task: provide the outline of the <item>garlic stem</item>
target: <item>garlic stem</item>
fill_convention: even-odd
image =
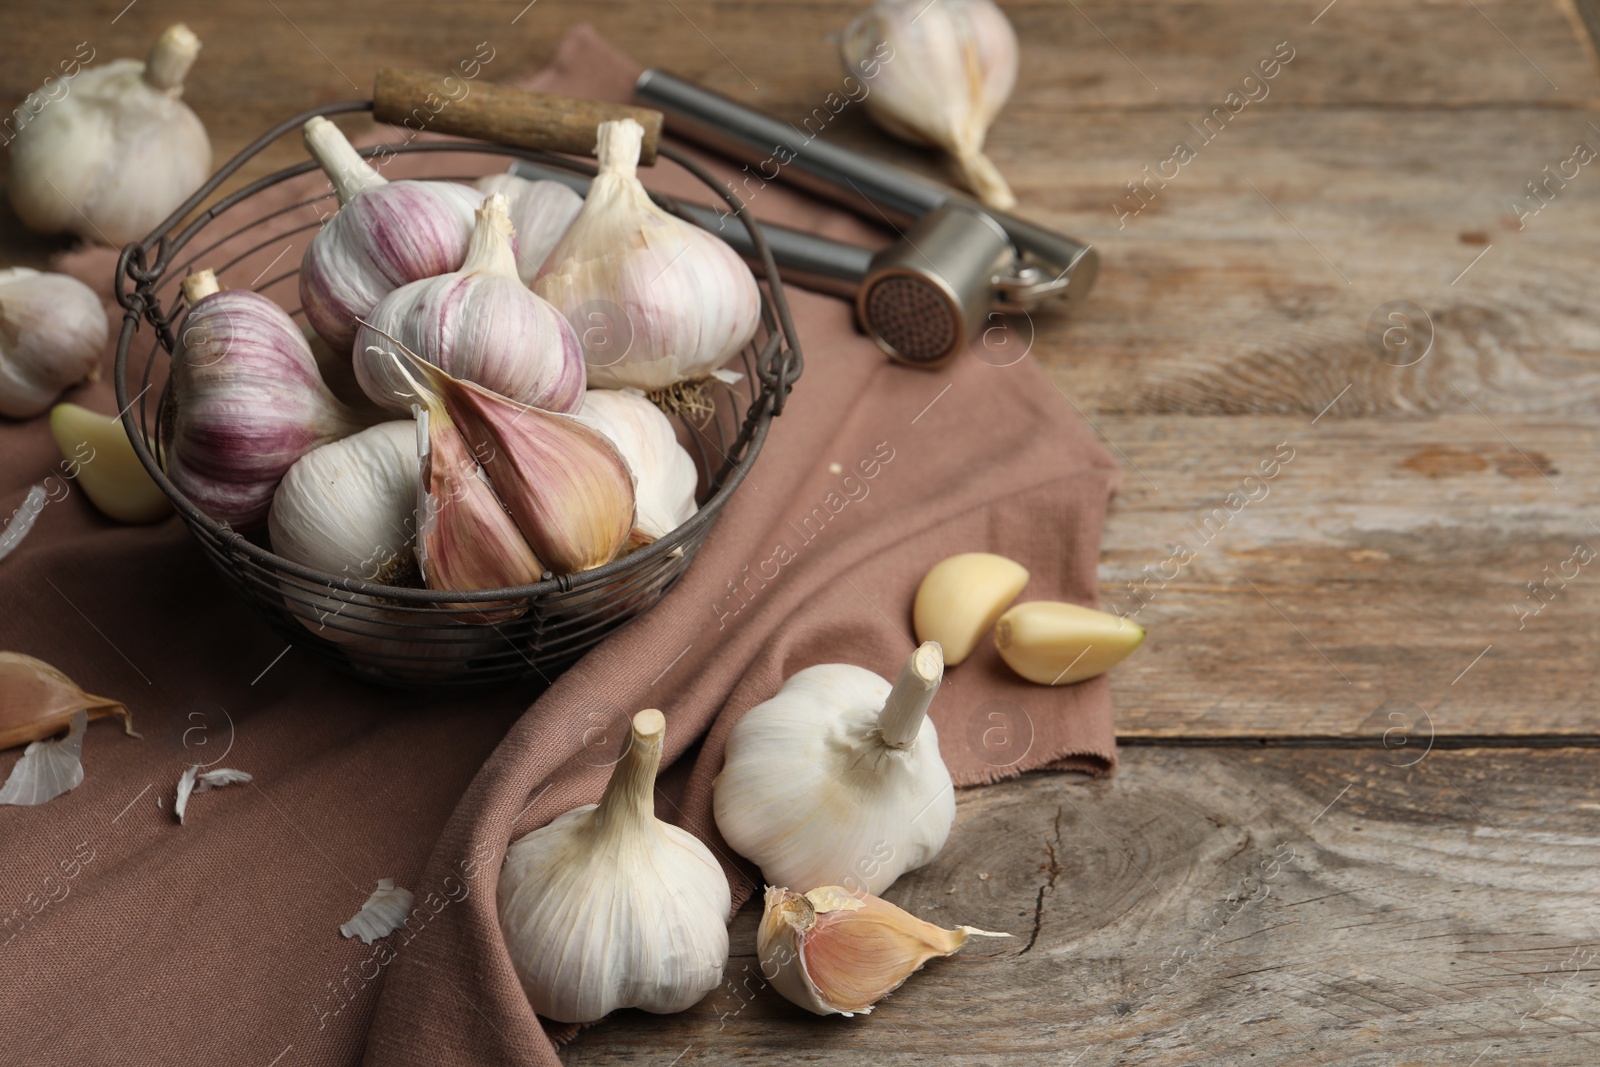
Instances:
[[[878,729],[885,743],[892,748],[907,749],[916,740],[927,711],[941,683],[944,664],[941,646],[937,642],[927,641],[911,654],[893,686],[878,719]]]
[[[179,285],[187,306],[192,307],[202,299],[222,290],[213,270],[204,269],[185,277]]]
[[[183,81],[200,51],[200,40],[186,25],[179,23],[168,28],[154,45],[145,65],[144,78],[153,88],[171,93],[175,90],[181,90]]]
[[[636,175],[644,130],[640,124],[631,120],[600,123],[596,151],[600,175],[617,174],[630,178]]]
[[[485,273],[507,275],[521,280],[517,272],[517,263],[512,241],[515,231],[509,215],[509,201],[503,194],[495,193],[486,198],[476,211],[478,224],[474,226],[464,261],[460,273]]]
[[[616,766],[596,810],[593,825],[602,834],[608,826],[629,826],[635,829],[654,823],[654,788],[663,748],[665,720],[660,710],[648,709],[639,712],[633,717],[631,738],[628,750]]]
[[[357,152],[337,126],[325,118],[318,116],[309,120],[303,128],[303,137],[306,147],[333,184],[341,206],[349,203],[357,196],[371,188],[388,184],[386,180]]]

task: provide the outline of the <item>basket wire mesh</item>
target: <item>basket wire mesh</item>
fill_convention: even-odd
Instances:
[[[664,144],[659,153],[685,168],[725,202],[748,228],[759,257],[754,269],[763,290],[758,337],[728,366],[743,373],[740,383],[713,385],[714,413],[703,423],[683,417],[680,435],[700,472],[697,513],[654,543],[595,569],[516,588],[465,592],[382,585],[370,574],[325,574],[273,555],[264,530],[239,531],[204,514],[168,480],[159,458],[163,377],[176,345],[173,329],[184,313],[177,283],[191,270],[211,268],[229,288],[248,288],[273,297],[301,324],[297,282],[300,248],[338,207],[331,188],[266,211],[258,210],[265,192],[317,170],[310,161],[274,172],[210,203],[221,183],[278,138],[298,131],[309,118],[370,110],[370,101],[314,108],[279,124],[236,155],[147,239],[124,248],[117,267],[116,293],[125,312],[116,352],[115,387],[125,426],[142,463],[167,495],[207,556],[234,589],[291,644],[311,649],[346,673],[388,684],[443,686],[487,685],[529,679],[545,685],[614,630],[658,602],[682,576],[728,500],[748,473],[804,364],[780,280],[762,233],[738,197],[691,158]],[[565,157],[492,143],[451,139],[362,149],[367,158],[390,152],[413,177],[471,182],[469,175],[438,173],[441,154],[524,158],[592,177],[593,167]],[[255,262],[285,241],[284,249],[258,271]],[[152,327],[149,344],[135,343],[143,324]]]

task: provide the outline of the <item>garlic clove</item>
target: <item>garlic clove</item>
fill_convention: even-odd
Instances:
[[[1002,615],[995,627],[995,644],[1010,669],[1029,681],[1044,685],[1066,685],[1091,678],[1110,670],[1138,648],[1147,634],[1143,627],[1125,618],[1065,602],[1032,601],[1017,605]]]
[[[850,664],[820,664],[792,675],[773,697],[744,714],[727,736],[724,768],[713,783],[713,809],[718,830],[738,853],[758,865],[770,885],[838,885],[869,893],[882,893],[903,873],[932,862],[946,842],[955,818],[953,783],[939,752],[937,729],[926,714],[943,676],[938,644],[926,643],[910,655],[893,686],[875,673]]]
[[[67,386],[99,378],[100,358],[109,337],[109,324],[98,296],[87,285],[67,275],[44,273],[21,267],[0,270],[0,415],[12,418],[29,418],[46,410]]]
[[[385,350],[402,372],[412,377],[417,395],[436,393],[535,554],[557,575],[575,573],[610,562],[626,542],[635,521],[634,481],[625,460],[604,435],[573,418],[520,404],[471,382],[462,381],[419,359],[391,337]]]
[[[315,235],[306,249],[299,278],[300,297],[308,320],[336,353],[353,350],[358,319],[368,317],[382,298],[405,284],[459,270],[466,255],[473,226],[473,214],[484,196],[477,189],[451,182],[406,180],[389,182],[362,158],[334,124],[319,116],[308,121],[302,130],[306,146],[333,183],[341,208]]]
[[[577,418],[604,434],[623,456],[634,478],[636,502],[635,523],[629,539],[630,549],[644,546],[669,533],[695,514],[699,473],[693,459],[678,441],[672,422],[637,389],[610,390],[592,389],[587,392]]]
[[[634,715],[630,744],[615,768],[599,803],[578,807],[510,844],[499,879],[498,912],[507,950],[534,1011],[558,1022],[590,1022],[626,1006],[661,1014],[685,1010],[720,984],[729,949],[727,924],[732,902],[726,878],[711,851],[691,833],[654,818],[654,786],[664,744],[665,716],[653,708]]]
[[[86,711],[90,720],[112,715],[120,716],[127,735],[136,737],[129,710],[119,701],[87,693],[56,668],[36,658],[15,652],[0,652],[0,750],[50,737],[69,725],[75,712]]]
[[[356,379],[373,401],[394,411],[410,410],[409,385],[394,361],[382,353],[381,341],[391,337],[422,359],[452,374],[527,405],[560,412],[574,412],[584,403],[585,367],[579,340],[568,321],[547,302],[529,290],[519,278],[511,243],[513,234],[505,197],[497,193],[487,197],[477,210],[469,249],[459,271],[410,283],[385,296],[365,319],[356,336],[354,362]]]
[[[990,0],[878,0],[843,32],[840,55],[848,74],[874,81],[872,92],[863,101],[870,117],[890,134],[913,143],[934,145],[949,152],[965,184],[989,207],[1006,210],[1016,206],[1016,199],[993,163],[981,152],[989,128],[1014,87],[1019,63],[1016,34],[1000,8]]]
[[[356,433],[366,425],[360,416],[336,400],[323,382],[301,332],[287,314],[267,297],[247,290],[221,291],[211,270],[186,277],[181,286],[190,307],[178,331],[168,394],[163,409],[167,477],[198,507],[216,520],[246,529],[265,519],[279,481],[299,458],[320,445]]]
[[[635,175],[644,129],[632,119],[600,123],[596,151],[601,165],[580,212],[549,258],[550,268],[537,279],[533,288],[568,317],[583,344],[591,386],[607,388],[635,387],[651,392],[651,400],[689,410],[704,411],[706,383],[712,373],[751,341],[760,323],[760,293],[751,271],[726,242],[656,206]]]
[[[68,232],[116,247],[144,238],[207,180],[211,170],[211,147],[202,123],[181,100],[182,81],[200,51],[199,39],[182,24],[169,27],[155,45],[146,62],[123,58],[96,67],[79,68],[55,88],[34,93],[25,105],[29,111],[11,144],[10,196],[17,213],[30,228],[48,233]],[[67,64],[75,68],[95,57],[92,47],[85,57],[81,47]]]
[[[503,194],[509,202],[510,216],[515,228],[517,272],[524,285],[531,285],[551,253],[582,208],[583,198],[561,182],[545,180],[530,181],[508,172],[483,176],[474,185],[485,194]]]
[[[763,974],[778,992],[793,1003],[818,1015],[870,1013],[874,1006],[932,958],[955,954],[971,936],[1009,937],[964,926],[949,931],[920,919],[875,896],[849,892],[838,886],[819,887],[804,894],[769,885],[756,943]]]
[[[919,641],[938,641],[947,665],[955,666],[969,656],[979,641],[1026,585],[1029,575],[1025,568],[1011,560],[993,553],[971,552],[951,556],[934,565],[919,585],[913,608],[914,627]]]
[[[49,424],[64,461],[75,466],[77,482],[93,505],[110,518],[127,523],[147,523],[156,521],[172,513],[172,503],[155,483],[136,455],[120,419],[99,414],[74,404],[58,404],[51,411]]]
[[[81,761],[81,753],[88,720],[87,712],[79,709],[70,716],[68,734],[59,740],[40,740],[30,743],[0,789],[0,805],[37,806],[73,789],[83,781],[84,773]]]

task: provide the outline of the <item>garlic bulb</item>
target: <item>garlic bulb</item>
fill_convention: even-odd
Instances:
[[[89,694],[51,664],[20,653],[0,650],[0,749],[48,738],[70,724],[74,713],[85,711],[89,720],[114,715],[121,717],[126,734],[136,737],[130,711],[121,701]]]
[[[218,521],[244,528],[259,523],[266,515],[279,480],[299,458],[320,445],[361,430],[362,420],[335,399],[322,381],[301,332],[285,312],[265,296],[249,291],[221,291],[210,270],[186,277],[182,285],[189,309],[180,328],[163,415],[167,476],[199,508]]]
[[[535,554],[556,575],[566,575],[608,563],[622,549],[633,527],[635,507],[632,475],[619,451],[601,434],[574,418],[523,405],[470,382],[462,381],[421,360],[390,337],[385,351],[403,375],[411,377],[413,394],[436,415],[441,403]]]
[[[659,710],[645,710],[633,717],[631,745],[617,764],[599,804],[580,806],[511,844],[499,880],[499,917],[508,952],[534,1011],[559,1022],[589,1022],[625,1006],[662,1014],[686,1010],[719,984],[730,949],[726,925],[731,907],[729,885],[711,851],[690,833],[654,818],[654,783],[662,752],[665,719]]]
[[[119,246],[144,238],[207,180],[211,170],[211,148],[203,125],[180,99],[183,80],[200,50],[200,41],[184,24],[169,27],[153,47],[147,63],[126,58],[80,71],[65,82],[65,96],[48,103],[19,129],[11,147],[10,200],[26,225],[42,232],[72,232],[88,240]]]
[[[580,213],[550,256],[551,268],[536,281],[534,289],[568,316],[584,347],[591,386],[610,388],[630,386],[653,392],[677,387],[690,406],[702,406],[703,380],[752,340],[760,320],[760,298],[755,279],[738,255],[717,237],[665,212],[653,203],[635,175],[644,130],[635,120],[625,119],[600,124],[597,153],[601,165]]]
[[[954,786],[939,753],[937,731],[925,714],[943,675],[939,645],[929,642],[913,652],[893,687],[872,671],[843,663],[808,667],[789,678],[774,697],[747,712],[728,734],[724,768],[713,784],[713,807],[718,829],[735,850],[758,865],[769,884],[813,887],[840,884],[856,892],[880,894],[902,873],[931,862],[946,841],[955,816]]]
[[[47,409],[64,389],[79,382],[98,380],[101,355],[109,336],[109,324],[99,298],[86,284],[65,275],[44,273],[21,267],[0,270],[0,414],[10,418],[29,418]]]
[[[1033,601],[1017,605],[1000,617],[995,628],[995,642],[1002,658],[1014,672],[1039,685],[1063,685],[1085,680],[1110,670],[1135,650],[1147,636],[1144,628],[1126,618],[1069,603]]]
[[[509,202],[510,215],[516,234],[515,248],[518,275],[525,285],[531,285],[545,262],[582,207],[583,198],[561,182],[546,180],[531,181],[510,173],[496,173],[479,178],[475,187],[486,194],[503,194]]]
[[[73,404],[58,404],[51,410],[50,421],[52,433],[68,466],[76,464],[77,482],[94,506],[109,517],[125,523],[144,523],[156,521],[172,513],[172,503],[156,484],[138,458],[120,419],[99,414]]]
[[[276,489],[267,522],[273,551],[281,557],[325,573],[384,585],[405,585],[416,567],[413,524],[420,476],[416,426],[410,419],[383,423],[309,451],[291,466]]]
[[[849,892],[838,886],[820,887],[803,894],[770,885],[765,893],[765,909],[756,940],[762,973],[779,993],[793,1003],[818,1015],[870,1013],[875,1003],[888,995],[932,957],[954,955],[970,936],[1010,937],[963,926],[950,931],[921,920],[879,897]]]
[[[383,297],[404,284],[457,270],[466,256],[475,211],[484,195],[468,186],[442,181],[388,181],[360,156],[336,126],[321,116],[310,119],[302,129],[306,146],[333,183],[341,208],[315,235],[306,249],[299,278],[300,297],[308,320],[335,352],[351,352],[359,318],[367,316]]]
[[[390,336],[423,359],[453,375],[530,406],[570,413],[582,405],[586,371],[577,336],[565,318],[544,300],[527,289],[518,276],[511,241],[513,235],[505,197],[493,193],[478,208],[468,251],[460,271],[410,283],[385,296],[364,320],[355,340],[355,376],[371,400],[394,411],[408,411],[413,401],[408,384],[396,364],[377,347]]]
[[[695,514],[698,472],[693,459],[678,441],[671,421],[637,389],[609,390],[596,389],[587,391],[578,418],[603,433],[621,453],[635,479],[636,515],[629,543],[636,547],[646,545],[667,534]]]
[[[871,93],[863,100],[870,117],[892,135],[914,143],[934,145],[951,154],[965,184],[985,205],[1006,211],[1017,203],[1005,180],[982,151],[988,128],[1011,93],[1018,72],[1018,47],[1015,31],[993,0],[878,0],[843,32],[840,56],[849,75],[876,79]]]
[[[913,608],[913,621],[918,640],[939,642],[947,666],[957,665],[969,656],[979,641],[1026,585],[1030,573],[1019,564],[998,554],[970,552],[948,557],[931,568],[919,585]]]

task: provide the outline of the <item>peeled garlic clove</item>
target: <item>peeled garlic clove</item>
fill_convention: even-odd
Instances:
[[[364,320],[355,340],[354,370],[362,388],[375,402],[394,411],[408,411],[413,401],[406,378],[378,346],[391,337],[419,357],[453,375],[530,406],[558,412],[574,412],[583,404],[585,365],[577,336],[565,318],[544,300],[530,291],[518,277],[506,198],[494,193],[479,206],[469,249],[460,271],[410,283],[385,296]]]
[[[0,805],[34,806],[45,803],[81,784],[84,774],[81,762],[81,752],[88,719],[87,713],[81,710],[70,715],[68,733],[64,738],[55,741],[41,740],[30,743],[21,758],[15,765],[0,792]]]
[[[308,320],[336,353],[352,351],[359,319],[367,317],[382,298],[404,284],[457,270],[466,256],[475,211],[484,194],[470,187],[443,181],[387,181],[359,155],[335,125],[320,116],[307,121],[303,130],[306,146],[333,183],[341,208],[310,240],[299,277],[300,297]]]
[[[913,620],[919,641],[936,641],[942,648],[947,666],[953,666],[963,661],[1025,586],[1029,577],[1028,571],[1013,561],[997,554],[973,552],[948,557],[931,568],[919,586],[913,608]]]
[[[47,409],[65,388],[80,382],[99,379],[100,358],[109,337],[109,324],[99,298],[87,285],[66,275],[44,273],[21,267],[0,270],[0,414],[10,418],[29,418]]]
[[[876,896],[850,892],[839,886],[820,887],[803,894],[771,885],[766,889],[764,914],[758,930],[757,947],[763,975],[787,1000],[818,1015],[870,1013],[873,1007],[931,958],[952,955],[972,936],[1010,937],[965,927],[948,930],[919,919]]]
[[[720,983],[729,948],[726,924],[732,906],[728,883],[711,851],[690,833],[654,817],[654,787],[663,747],[665,719],[659,710],[644,710],[634,717],[629,748],[615,767],[599,804],[579,806],[511,844],[499,878],[498,911],[506,947],[534,1011],[558,1022],[590,1022],[626,1006],[663,1014],[688,1009]]]
[[[637,387],[691,407],[704,406],[705,380],[753,339],[760,319],[760,296],[753,274],[735,252],[717,237],[660,209],[635,176],[644,129],[630,118],[600,124],[597,153],[601,165],[579,214],[549,258],[550,266],[533,288],[568,317],[584,346],[590,385],[603,388]]]
[[[51,430],[63,458],[76,472],[77,483],[95,507],[112,519],[127,523],[149,523],[165,517],[174,511],[171,502],[155,483],[136,455],[120,419],[99,414],[74,404],[58,404],[50,413]]]
[[[1129,619],[1068,603],[1035,601],[1019,604],[1002,615],[995,627],[995,644],[1008,666],[1028,681],[1044,685],[1065,685],[1094,677],[1116,666],[1142,643],[1147,632]]]
[[[840,54],[848,74],[872,81],[872,91],[862,100],[871,118],[892,135],[908,141],[940,147],[952,155],[965,184],[985,205],[1007,211],[1017,202],[1002,176],[982,151],[989,127],[1012,91],[1018,70],[1017,36],[1001,9],[990,0],[878,0],[844,31]]]
[[[509,202],[510,217],[515,229],[517,272],[524,285],[531,285],[545,262],[582,207],[583,198],[561,182],[545,180],[530,181],[508,172],[483,176],[474,185],[485,194],[503,194]]]
[[[13,652],[0,652],[0,749],[47,738],[69,725],[75,712],[86,711],[91,719],[114,715],[121,717],[126,734],[136,737],[129,710],[119,701],[86,693],[55,667],[33,657]]]
[[[713,784],[713,808],[718,829],[736,851],[759,866],[770,885],[842,885],[867,893],[883,893],[901,874],[932,861],[947,839],[955,817],[954,787],[939,752],[937,731],[926,713],[943,676],[938,644],[926,643],[908,658],[894,686],[873,672],[849,664],[824,664],[803,669],[788,679],[775,696],[747,712],[728,734],[724,768]]]
[[[42,89],[24,106],[34,113],[24,121],[11,145],[10,195],[17,213],[30,228],[43,232],[72,232],[87,240],[118,246],[144,238],[207,180],[211,170],[211,149],[204,127],[181,99],[183,80],[199,52],[201,42],[184,24],[169,27],[155,45],[146,63],[126,58],[79,71],[51,90]]]
[[[697,512],[695,497],[699,476],[694,460],[679,442],[671,421],[637,389],[611,390],[588,390],[577,418],[604,434],[622,455],[635,480],[636,516],[629,542],[634,548],[649,544],[677,528]]]
[[[212,271],[203,271],[184,279],[183,290],[190,307],[177,334],[169,390],[163,409],[167,477],[198,507],[216,520],[241,528],[259,524],[266,516],[277,484],[297,459],[320,445],[355,433],[366,423],[334,398],[322,380],[302,334],[286,313],[268,298],[250,291],[220,291]]]

